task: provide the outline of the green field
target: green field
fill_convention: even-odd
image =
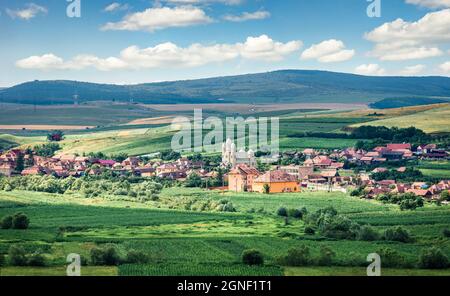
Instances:
[[[140,203],[109,198],[83,198],[76,195],[60,195],[22,191],[0,192],[0,217],[20,211],[26,213],[31,219],[30,229],[26,230],[0,230],[0,254],[6,254],[11,244],[20,244],[29,252],[42,251],[49,262],[46,268],[4,267],[1,275],[60,275],[64,274],[65,258],[69,253],[77,253],[88,259],[90,248],[113,243],[123,255],[129,250],[138,250],[147,253],[151,261],[147,264],[121,264],[118,269],[94,266],[82,267],[86,275],[279,275],[327,275],[334,271],[338,275],[358,275],[364,272],[363,267],[315,267],[295,268],[277,265],[277,258],[286,254],[289,249],[301,245],[309,246],[313,256],[317,256],[321,246],[328,246],[336,252],[335,265],[341,266],[352,260],[364,263],[366,255],[385,247],[395,249],[412,262],[417,262],[418,256],[426,247],[437,246],[450,256],[450,240],[442,236],[442,230],[450,226],[450,207],[428,205],[423,209],[412,212],[401,212],[395,205],[384,205],[374,201],[361,200],[338,193],[312,192],[272,195],[245,193],[239,194],[181,188],[163,189],[160,199],[191,197],[210,199],[229,199],[237,209],[237,213],[198,212],[164,209],[164,204],[156,202]],[[380,241],[375,242],[327,239],[318,235],[305,235],[303,221],[293,219],[286,225],[284,219],[276,216],[275,212],[281,205],[290,208],[306,207],[310,212],[332,205],[341,213],[362,224],[370,224],[380,231],[388,227],[400,225],[414,234],[415,242],[403,243]],[[241,263],[240,254],[247,249],[258,249],[264,254],[266,264],[262,267],[249,267]],[[418,269],[388,270],[386,275],[448,275],[449,270],[425,271]]]
[[[422,130],[428,133],[450,133],[450,105],[446,104],[446,105],[426,111],[414,113],[415,114],[401,116],[385,119],[383,119],[371,122],[370,124],[376,126],[383,126],[392,127],[407,128],[413,126]],[[354,126],[360,126],[360,124]]]
[[[107,154],[116,154],[124,152],[130,155],[143,155],[169,149],[174,132],[167,123],[158,123],[157,118],[181,115],[192,116],[192,112],[186,111],[158,111],[147,106],[120,104],[112,104],[104,102],[77,106],[38,106],[35,110],[33,106],[6,104],[0,113],[0,134],[0,145],[7,147],[18,145],[33,145],[43,143],[47,132],[43,130],[1,130],[1,125],[48,125],[48,129],[57,129],[59,125],[93,126],[89,129],[73,130],[66,130],[66,139],[61,144],[65,153],[76,153],[103,152]],[[303,110],[286,110],[252,114],[247,116],[280,116],[280,149],[285,150],[292,150],[308,148],[325,149],[340,149],[353,146],[358,140],[298,136],[306,132],[327,133],[341,133],[350,126],[367,125],[383,125],[404,127],[415,126],[429,132],[448,132],[447,128],[450,124],[446,118],[449,109],[448,105],[434,105],[430,106],[412,107],[378,111],[380,116],[369,116],[377,111],[371,110],[343,111],[333,110],[323,111],[319,109]],[[225,109],[204,111],[204,117],[212,115],[222,118],[239,115]],[[438,172],[426,171],[426,175],[434,175],[441,176]],[[134,120],[139,120],[131,125],[126,124]],[[20,116],[12,115],[20,112]],[[156,120],[152,125],[152,118]]]

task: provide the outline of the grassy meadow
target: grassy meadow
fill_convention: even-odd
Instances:
[[[159,201],[137,202],[114,196],[87,198],[78,194],[55,194],[21,191],[0,191],[0,217],[22,211],[32,220],[28,230],[0,230],[0,255],[6,255],[11,245],[21,244],[29,253],[42,252],[47,260],[47,267],[0,267],[0,275],[64,275],[67,254],[77,253],[87,260],[93,247],[114,245],[124,257],[129,249],[147,253],[150,260],[145,264],[125,264],[115,267],[89,265],[82,268],[82,275],[333,275],[364,275],[367,255],[385,247],[395,250],[413,265],[402,269],[384,269],[384,275],[449,275],[449,270],[422,270],[415,267],[421,252],[435,245],[450,257],[450,240],[443,235],[443,230],[450,227],[450,206],[427,205],[415,211],[400,211],[398,206],[355,198],[343,193],[309,192],[268,195],[252,193],[236,193],[174,187],[162,189]],[[191,111],[180,108],[173,110],[140,105],[93,103],[88,105],[72,106],[30,106],[3,104],[0,110],[0,145],[7,147],[18,146],[25,147],[45,143],[48,130],[68,125],[93,127],[88,129],[65,130],[65,138],[60,144],[64,153],[77,153],[102,152],[109,154],[143,155],[169,149],[173,133],[166,120],[169,115],[193,115]],[[242,111],[244,115],[280,116],[280,143],[282,151],[307,148],[326,149],[346,148],[355,144],[354,139],[330,139],[311,137],[295,137],[304,132],[341,132],[350,126],[366,124],[390,124],[394,126],[416,126],[431,132],[448,130],[448,105],[435,105],[376,111],[382,113],[373,117],[374,110],[362,109],[347,111],[341,106],[339,110],[290,108],[285,110],[280,108],[272,112],[260,107],[255,114]],[[305,233],[305,223],[301,220],[290,218],[286,221],[275,213],[281,207],[296,209],[304,207],[311,212],[333,206],[339,213],[362,225],[370,225],[380,233],[388,228],[401,226],[413,235],[414,241],[407,243],[380,240],[374,241],[340,240]],[[313,257],[319,255],[321,247],[329,246],[336,254],[332,267],[315,266],[291,267],[281,264],[279,258],[286,255],[289,249],[300,246],[309,246]],[[236,209],[235,213],[189,211],[176,205],[192,199],[219,201],[225,199],[231,202]],[[449,177],[448,163],[424,162],[416,166],[427,176]],[[266,259],[263,267],[250,267],[242,264],[241,253],[248,249],[258,249]],[[42,130],[21,129],[17,130],[2,130],[2,125],[46,125],[48,129]],[[213,108],[204,114],[222,117],[236,113],[234,109],[218,110]]]
[[[376,126],[397,127],[402,128],[406,128],[412,126],[423,130],[428,133],[450,133],[450,126],[449,122],[450,114],[450,104],[445,104],[443,105],[438,105],[438,108],[435,108],[411,114],[398,116],[390,118],[377,120],[370,122],[370,125]],[[357,124],[355,126],[359,126],[362,124]],[[381,109],[380,113],[384,112]]]
[[[235,194],[184,188],[166,188],[161,194],[161,198],[175,198],[194,197],[208,199],[229,199],[237,209],[237,213],[197,212],[169,209],[155,201],[140,203],[110,198],[86,198],[73,194],[62,195],[22,191],[0,192],[0,216],[24,211],[30,218],[31,222],[29,230],[0,230],[0,254],[6,254],[11,245],[20,244],[29,252],[41,251],[48,260],[48,267],[40,268],[3,267],[1,275],[64,275],[65,257],[70,253],[78,253],[84,258],[89,258],[90,248],[113,244],[123,255],[129,250],[143,251],[150,256],[150,262],[146,264],[124,264],[116,268],[97,266],[81,267],[85,275],[303,275],[360,275],[366,270],[362,267],[344,267],[350,261],[365,262],[365,256],[385,246],[397,251],[412,262],[416,262],[420,253],[429,246],[438,246],[450,256],[450,240],[442,236],[442,231],[450,225],[450,206],[429,206],[413,212],[402,212],[395,206],[354,198],[342,193],[308,192],[285,195],[267,195],[252,193]],[[305,226],[302,220],[291,219],[288,224],[274,213],[281,205],[291,209],[305,207],[311,212],[331,205],[349,218],[362,224],[371,224],[380,232],[389,227],[402,226],[414,235],[415,241],[410,243],[379,241],[372,242],[328,239],[319,235],[308,235],[304,233]],[[278,263],[278,258],[285,255],[290,248],[307,245],[315,257],[322,246],[329,246],[336,254],[335,267],[311,267],[298,268],[283,266]],[[261,267],[249,267],[241,263],[241,253],[247,249],[259,249],[265,257],[265,265]],[[385,275],[448,275],[449,270],[425,271],[412,268],[406,269],[387,270]]]

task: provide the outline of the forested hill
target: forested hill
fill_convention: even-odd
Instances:
[[[322,103],[326,102],[335,103],[367,103],[389,98],[413,97],[450,98],[450,77],[377,77],[321,71],[293,70],[284,70],[265,73],[182,81],[141,84],[135,85],[113,85],[71,81],[33,81],[0,90],[0,101],[13,103],[46,104],[73,103],[74,94],[78,96],[80,102],[101,100],[132,101],[142,103],[166,103],[170,104],[185,103],[207,103],[228,102],[251,103],[313,102]]]

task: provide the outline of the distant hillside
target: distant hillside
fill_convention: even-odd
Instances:
[[[446,103],[450,100],[435,99],[431,98],[421,98],[408,97],[404,98],[388,98],[368,105],[372,108],[377,109],[387,109],[407,107],[415,106],[428,105]]]
[[[450,97],[450,78],[446,77],[373,77],[321,71],[291,70],[285,70],[266,73],[183,81],[141,84],[137,85],[112,85],[70,81],[35,81],[0,90],[0,101],[13,103],[42,104],[73,103],[73,96],[78,95],[80,102],[98,100],[132,101],[143,103],[165,103],[169,104],[188,103],[236,102],[245,103],[310,102],[348,102],[369,103],[387,98],[396,97],[424,96],[431,97]]]
[[[420,112],[415,113],[402,116],[397,116],[385,119],[382,119],[365,123],[353,125],[353,127],[356,127],[364,125],[379,126],[406,128],[413,126],[422,130],[428,133],[443,133],[447,134],[450,133],[450,104],[444,104],[442,105],[434,105],[434,108]]]

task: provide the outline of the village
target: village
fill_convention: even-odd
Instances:
[[[223,172],[222,186],[207,188],[226,190],[233,192],[286,193],[302,192],[301,190],[339,192],[349,193],[356,188],[363,188],[363,193],[366,198],[374,198],[383,194],[397,194],[412,193],[419,197],[430,200],[439,200],[443,191],[450,191],[450,180],[440,180],[431,184],[422,180],[411,182],[400,182],[396,180],[374,178],[374,176],[391,171],[386,164],[401,164],[416,160],[449,160],[449,153],[443,149],[439,149],[433,144],[420,145],[414,149],[410,143],[390,144],[368,151],[352,148],[329,151],[306,149],[299,151],[282,153],[278,158],[295,159],[298,164],[282,165],[280,161],[261,168],[259,159],[251,149],[237,151],[235,144],[229,139],[222,146],[222,161],[219,166]],[[14,149],[0,154],[0,175],[10,177],[18,175],[51,175],[58,178],[79,177],[90,175],[99,175],[108,170],[118,175],[130,175],[145,178],[156,178],[184,183],[193,174],[203,181],[218,177],[217,167],[206,167],[204,161],[191,159],[184,157],[169,161],[143,159],[142,157],[128,157],[122,161],[67,154],[57,154],[51,157],[38,156],[33,151]],[[390,168],[401,175],[407,172],[407,166],[398,165]]]

